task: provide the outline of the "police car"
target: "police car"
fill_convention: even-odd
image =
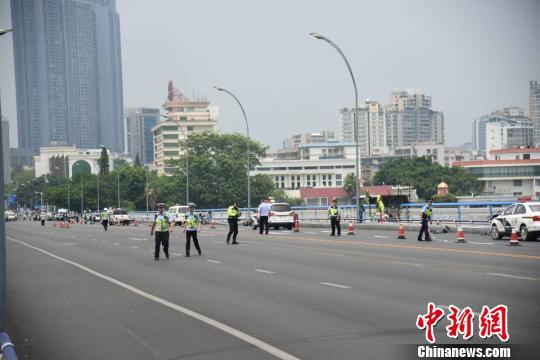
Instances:
[[[291,207],[288,203],[271,203],[271,209],[269,215],[269,227],[272,227],[277,230],[280,227],[284,227],[291,231],[294,225],[294,213]],[[252,226],[253,230],[257,229],[259,225],[259,213],[254,213],[252,217]]]
[[[522,241],[536,240],[540,235],[540,202],[527,202],[525,203],[515,203],[506,208],[502,213],[491,220],[490,227],[490,234],[493,240],[499,240],[506,236],[510,236],[513,226],[519,234]]]

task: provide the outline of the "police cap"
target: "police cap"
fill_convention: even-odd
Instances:
[[[165,204],[163,203],[157,203],[156,207],[159,208],[165,208]]]

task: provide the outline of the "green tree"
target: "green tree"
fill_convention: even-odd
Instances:
[[[106,148],[103,148],[101,154],[100,158],[98,161],[99,169],[99,173],[100,175],[104,175],[109,173],[109,158],[108,153]]]
[[[355,174],[353,173],[348,173],[345,177],[343,184],[344,189],[347,194],[347,196],[351,198],[355,196],[356,180]]]
[[[471,192],[478,193],[482,191],[483,185],[474,174],[467,173],[462,167],[448,167],[442,166],[427,157],[415,157],[413,158],[401,158],[388,161],[381,166],[374,178],[374,184],[410,185],[415,187],[420,198],[426,199],[432,197],[436,192],[436,188],[439,183],[444,180],[449,186],[449,192],[456,195],[470,194]]]

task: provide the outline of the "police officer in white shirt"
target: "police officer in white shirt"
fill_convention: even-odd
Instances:
[[[268,235],[269,227],[268,218],[269,220],[269,215],[271,208],[270,200],[271,199],[267,198],[263,200],[263,202],[259,205],[258,209],[259,223],[259,234],[263,234],[263,226],[265,230],[265,234]]]

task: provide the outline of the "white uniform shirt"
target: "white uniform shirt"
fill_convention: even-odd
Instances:
[[[267,203],[261,203],[258,208],[259,217],[260,216],[269,216],[269,213],[271,209],[271,204]]]

